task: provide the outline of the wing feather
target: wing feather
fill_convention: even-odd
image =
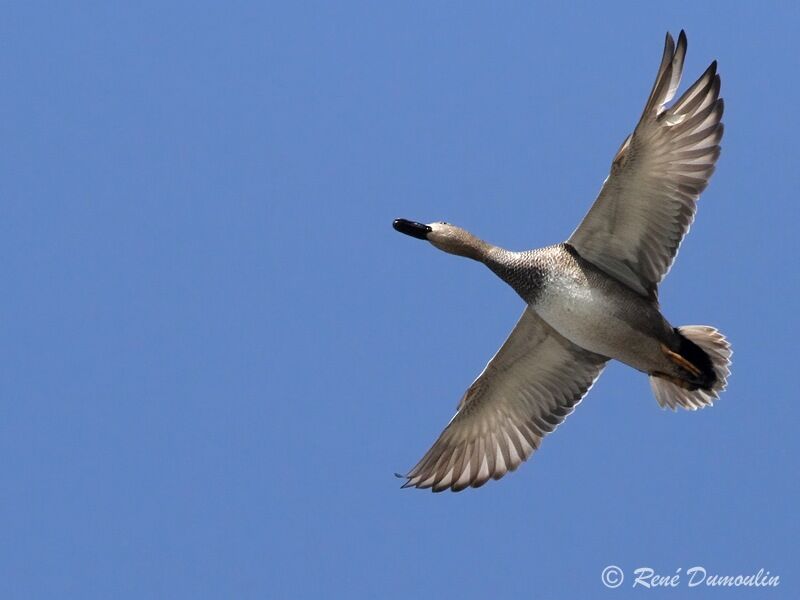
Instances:
[[[694,84],[669,108],[664,107],[674,96],[680,82],[687,45],[685,33],[681,32],[676,46],[668,33],[661,63],[651,93],[636,129],[625,141],[612,162],[611,172],[594,204],[568,241],[583,257],[646,297],[656,298],[658,285],[671,267],[682,240],[693,221],[699,196],[706,187],[720,155],[720,142],[724,130],[721,121],[724,110],[715,60]]]
[[[460,401],[456,414],[431,448],[407,474],[404,487],[431,488],[435,491],[450,489],[456,491],[485,484],[490,478],[497,479],[514,470],[538,448],[543,437],[561,423],[585,394],[604,366],[608,359],[576,346],[558,334],[531,309],[527,308],[507,340]]]

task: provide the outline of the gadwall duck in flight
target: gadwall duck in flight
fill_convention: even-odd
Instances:
[[[669,33],[653,88],[634,132],[622,143],[595,203],[566,242],[525,252],[512,252],[484,242],[463,229],[444,222],[424,224],[397,218],[393,225],[397,231],[427,241],[440,250],[482,262],[519,294],[527,306],[510,336],[460,400],[456,414],[427,453],[405,476],[405,487],[460,490],[480,486],[515,469],[538,448],[544,436],[558,426],[584,396],[610,359],[616,359],[648,375],[655,398],[662,407],[696,409],[711,405],[726,385],[732,351],[722,333],[709,326],[672,327],[660,311],[656,289],[672,264],[682,240],[694,218],[698,199],[710,179],[721,150],[723,104],[716,60],[680,98],[667,108],[679,85],[687,46],[686,35],[681,31],[676,44]]]

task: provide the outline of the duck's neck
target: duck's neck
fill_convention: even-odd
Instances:
[[[542,267],[535,258],[531,252],[514,252],[490,245],[489,249],[479,260],[483,263],[499,277],[514,289],[521,298],[527,303],[534,303],[542,284],[544,272]]]
[[[448,246],[438,245],[442,250],[478,261],[484,264],[499,277],[508,284],[528,303],[534,303],[542,284],[544,272],[544,267],[533,252],[513,252],[486,242],[464,231],[457,244]]]

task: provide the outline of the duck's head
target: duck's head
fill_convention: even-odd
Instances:
[[[425,224],[403,219],[395,219],[393,224],[394,229],[409,236],[428,241],[437,248],[448,253],[480,260],[486,249],[486,244],[465,230],[449,223],[439,222]]]

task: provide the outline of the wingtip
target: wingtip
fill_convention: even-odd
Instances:
[[[716,75],[718,78],[717,69],[718,65],[717,60],[713,60],[706,69],[701,76],[696,80],[699,82],[705,78],[712,78]]]
[[[675,42],[673,36],[668,32],[667,32],[662,60],[666,64],[674,56],[675,52]]]
[[[413,486],[412,479],[407,475],[402,474],[395,471],[394,476],[399,479],[405,479],[404,483],[400,487],[400,489],[405,489]]]
[[[681,30],[678,39],[676,49],[676,56],[680,56],[681,68],[682,68],[684,59],[686,55],[688,46],[688,42],[687,37],[684,30]]]

